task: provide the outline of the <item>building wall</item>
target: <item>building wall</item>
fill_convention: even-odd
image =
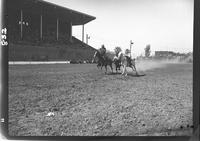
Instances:
[[[155,57],[168,57],[176,55],[177,54],[171,51],[155,51]]]

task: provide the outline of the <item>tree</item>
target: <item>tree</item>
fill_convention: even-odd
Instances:
[[[150,45],[146,45],[146,48],[144,49],[145,51],[145,57],[150,57],[151,50],[150,49]]]

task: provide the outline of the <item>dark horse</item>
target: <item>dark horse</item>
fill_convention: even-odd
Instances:
[[[114,58],[113,61],[114,65],[115,64],[116,71],[117,73],[119,69],[119,71],[122,69],[120,69],[122,65],[121,64],[121,60],[118,60]]]
[[[113,72],[112,61],[113,63],[112,59],[111,59],[105,55],[106,56],[102,56],[99,51],[96,51],[94,55],[93,61],[91,62],[94,62],[94,59],[97,58],[98,59],[97,64],[98,69],[100,66],[102,70],[102,67],[105,66],[106,73],[105,71],[106,74],[107,72],[107,66],[109,65],[112,71],[113,74]]]

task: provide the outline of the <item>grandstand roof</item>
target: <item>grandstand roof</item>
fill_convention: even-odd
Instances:
[[[87,23],[95,19],[96,19],[96,17],[80,12],[74,10],[61,6],[48,2],[41,0],[8,0],[7,3],[11,8],[20,8],[25,10],[30,11],[33,13],[41,14],[45,15],[49,15],[54,16],[58,18],[61,18],[62,20],[72,22],[72,25],[82,25]]]

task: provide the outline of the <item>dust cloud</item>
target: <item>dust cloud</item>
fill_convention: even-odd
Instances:
[[[138,71],[145,71],[154,69],[159,68],[163,68],[167,66],[167,64],[172,64],[183,63],[176,59],[172,60],[140,60],[136,61],[136,67]]]

